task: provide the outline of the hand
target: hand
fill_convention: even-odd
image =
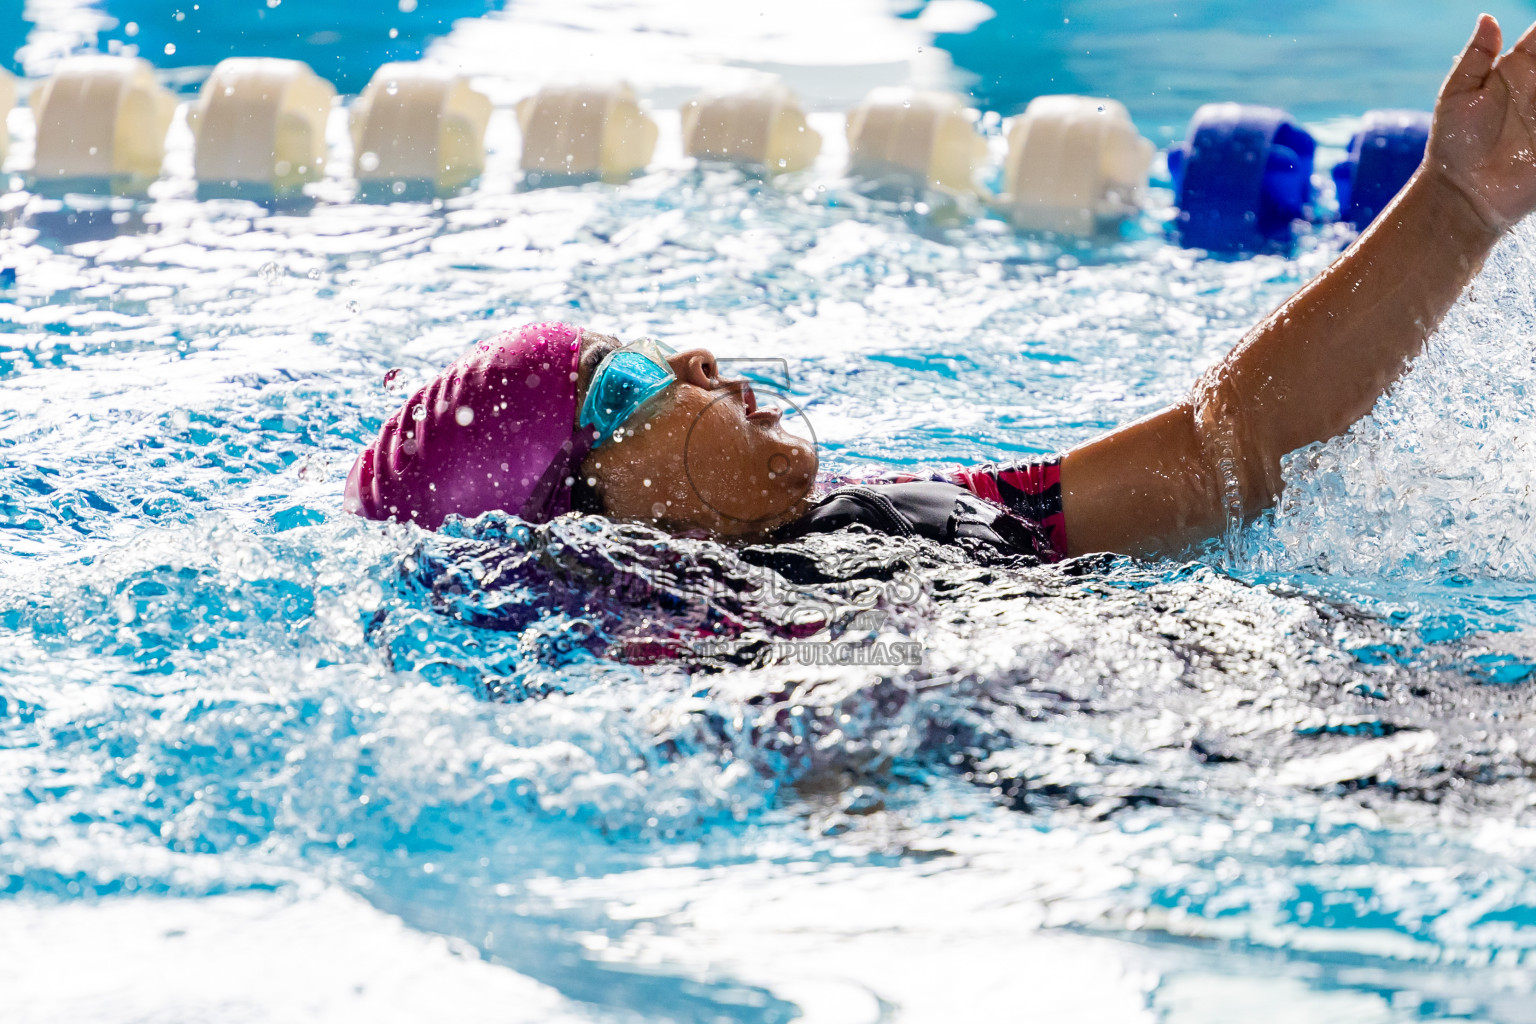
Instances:
[[[1425,167],[1426,172],[1439,175],[1466,197],[1476,213],[1492,231],[1501,233],[1536,207],[1536,25],[1530,27],[1511,51],[1499,56],[1503,36],[1494,17],[1482,14],[1472,37],[1442,87],[1436,105]]]

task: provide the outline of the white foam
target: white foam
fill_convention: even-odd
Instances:
[[[440,1020],[551,1024],[590,1019],[581,1009],[543,984],[484,961],[466,945],[412,930],[354,896],[332,890],[303,899],[288,895],[238,895],[203,899],[122,898],[95,904],[0,904],[0,985],[7,1024],[112,1024],[132,1022],[223,1022],[289,1024],[367,1020],[372,1024]]]

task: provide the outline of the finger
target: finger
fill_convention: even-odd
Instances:
[[[1525,32],[1512,49],[1496,62],[1495,68],[1506,77],[1515,95],[1528,98],[1536,91],[1536,24],[1532,24]]]
[[[1532,23],[1525,31],[1513,48],[1512,52],[1517,51],[1529,56],[1536,57],[1536,23]]]
[[[1497,21],[1490,15],[1484,14],[1479,17],[1474,33],[1452,69],[1441,90],[1442,97],[1481,89],[1491,72],[1502,43],[1502,36]]]

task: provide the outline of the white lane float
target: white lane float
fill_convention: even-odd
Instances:
[[[1005,166],[1003,205],[1017,228],[1030,231],[1045,231],[1087,237],[1134,215],[1155,151],[1153,144],[1139,135],[1125,107],[1115,100],[1067,95],[1037,97],[1007,127],[1008,154]]]
[[[987,143],[976,131],[974,114],[959,95],[901,88],[878,88],[848,114],[847,131],[850,154],[850,173],[871,178],[898,177],[920,180],[928,185],[956,192],[976,192],[975,175],[987,158]]]
[[[272,58],[231,58],[220,62],[205,82],[187,118],[195,137],[194,168],[201,196],[238,195],[254,198],[284,198],[298,194],[305,184],[322,178],[326,156],[325,123],[336,94],[334,87],[301,61]]]
[[[530,185],[581,179],[597,179],[619,183],[639,173],[652,161],[659,127],[640,107],[634,91],[627,85],[619,83],[608,85],[583,85],[546,88],[515,105],[523,142],[520,164]]]
[[[7,116],[15,104],[16,92],[14,78],[5,69],[0,69],[0,163],[7,157],[9,142],[9,133],[5,126]]]
[[[493,108],[490,99],[470,87],[467,78],[431,64],[398,62],[382,65],[350,108],[350,128],[354,150],[354,170],[363,199],[424,198],[454,192],[481,175],[485,165],[484,135]]]
[[[50,77],[31,91],[30,102],[37,129],[32,175],[39,192],[106,191],[122,194],[142,191],[160,174],[165,152],[165,138],[176,107],[175,97],[155,80],[152,66],[143,59],[122,56],[90,55],[65,59]]]
[[[770,174],[798,171],[812,164],[821,151],[821,135],[807,124],[805,114],[794,94],[780,82],[759,89],[725,94],[702,94],[681,106],[684,153],[699,160],[723,161],[763,168]]]

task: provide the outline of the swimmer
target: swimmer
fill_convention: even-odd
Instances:
[[[1331,266],[1255,327],[1176,404],[1041,463],[973,466],[938,479],[852,486],[814,495],[818,459],[810,444],[782,430],[779,410],[759,408],[749,382],[725,379],[710,351],[674,352],[650,340],[629,344],[563,324],[534,325],[504,334],[456,361],[394,413],[355,464],[347,482],[346,507],[358,514],[437,528],[449,514],[469,518],[497,508],[538,524],[573,509],[723,538],[769,539],[861,523],[882,532],[984,544],[1048,561],[1089,553],[1174,554],[1275,503],[1282,487],[1281,458],[1300,447],[1338,435],[1364,416],[1416,355],[1502,235],[1536,205],[1536,24],[1505,54],[1498,22],[1484,14],[1439,92],[1426,157],[1399,195]]]

